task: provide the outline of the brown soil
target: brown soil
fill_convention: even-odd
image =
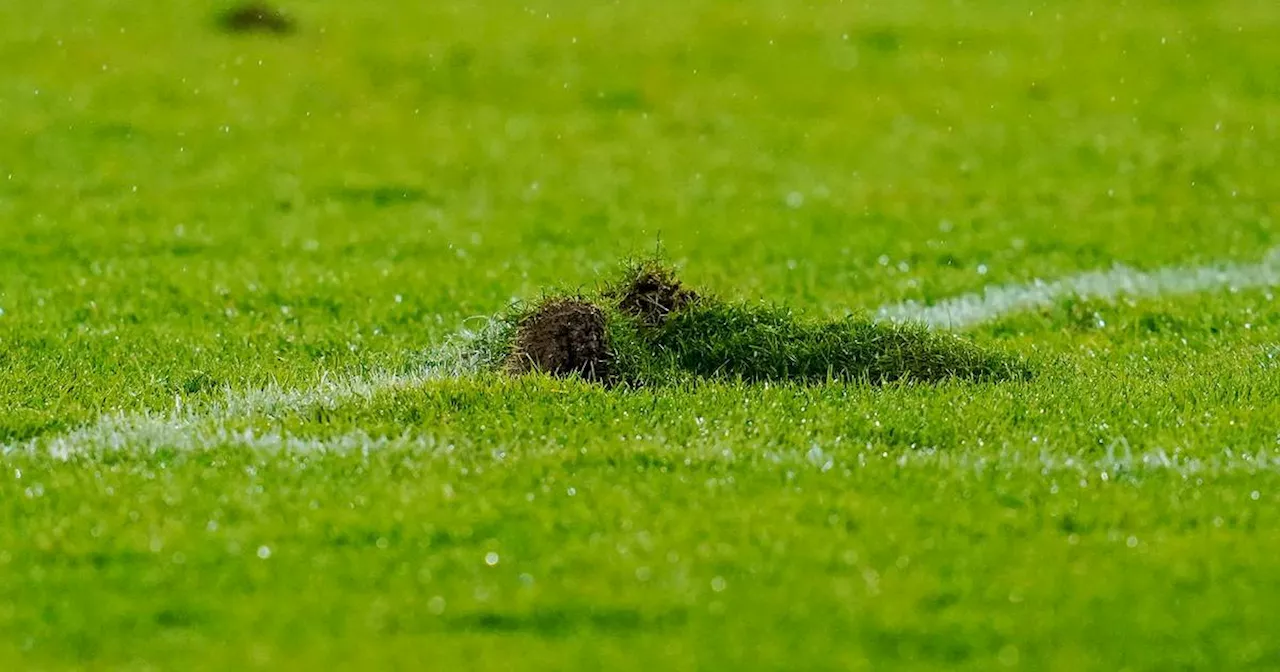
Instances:
[[[691,290],[684,288],[679,280],[670,274],[659,271],[647,270],[640,273],[620,294],[618,308],[622,311],[640,319],[645,326],[656,327],[664,324],[669,315],[682,309],[697,300],[697,294]]]
[[[611,378],[610,367],[612,356],[608,346],[605,316],[600,308],[585,301],[574,299],[558,299],[545,304],[523,319],[517,329],[515,349],[508,361],[508,369],[515,374],[539,371],[558,377],[565,377],[576,374],[586,379],[608,383]]]
[[[248,2],[231,9],[219,17],[219,24],[225,31],[233,33],[246,33],[257,32],[281,35],[292,33],[296,27],[295,21],[286,14],[261,2]]]

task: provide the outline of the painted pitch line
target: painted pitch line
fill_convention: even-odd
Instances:
[[[1104,482],[1131,474],[1171,472],[1184,477],[1238,473],[1280,473],[1280,453],[1265,447],[1254,452],[1228,449],[1202,455],[1189,455],[1179,450],[1169,451],[1159,449],[1133,450],[1126,439],[1122,437],[1112,441],[1103,454],[1075,454],[1052,451],[1042,445],[1037,452],[1028,445],[1004,445],[994,452],[975,453],[969,450],[910,449],[891,452],[865,451],[839,460],[816,447],[810,449],[801,460],[798,450],[781,459],[775,454],[772,461],[783,464],[803,462],[824,472],[836,468],[862,467],[877,463],[890,463],[899,468],[930,468],[981,473],[991,470],[1002,472],[1021,470],[1058,475],[1075,475]]]
[[[357,399],[368,399],[378,394],[398,389],[417,387],[436,380],[460,377],[475,372],[476,364],[466,354],[467,342],[477,336],[476,332],[464,331],[423,358],[431,363],[409,372],[384,371],[365,376],[334,379],[323,376],[318,384],[310,388],[285,389],[276,385],[240,392],[227,389],[224,397],[206,406],[192,407],[176,396],[174,408],[167,411],[118,412],[105,415],[93,423],[49,437],[39,437],[23,442],[0,445],[0,455],[23,451],[40,451],[65,459],[78,454],[126,450],[148,452],[163,449],[193,449],[213,445],[245,446],[270,450],[298,450],[309,446],[320,450],[326,443],[336,448],[361,440],[365,448],[381,444],[367,436],[333,437],[315,441],[269,433],[260,435],[234,428],[235,421],[295,412],[311,408],[333,408]]]
[[[228,391],[223,399],[198,408],[184,405],[181,396],[168,412],[123,412],[105,415],[95,422],[60,434],[0,446],[0,455],[20,451],[42,451],[65,458],[78,454],[122,450],[196,449],[211,445],[232,445],[274,450],[313,450],[385,447],[419,439],[377,439],[358,433],[315,440],[272,434],[255,435],[234,429],[238,421],[320,407],[334,407],[358,399],[367,399],[384,391],[419,386],[438,379],[468,375],[477,367],[466,355],[468,341],[477,335],[466,330],[424,359],[434,363],[406,373],[386,372],[334,380],[324,378],[315,387],[289,390],[275,386],[242,392]],[[1070,297],[1113,299],[1122,296],[1182,295],[1227,289],[1244,289],[1280,285],[1280,247],[1255,263],[1230,262],[1203,266],[1168,267],[1144,272],[1121,266],[1103,271],[1090,271],[1047,282],[1003,285],[949,299],[933,305],[908,302],[884,306],[876,312],[877,319],[921,323],[936,329],[964,329],[1017,312],[1047,306]]]
[[[761,454],[761,460],[780,468],[824,472],[860,469],[882,465],[897,469],[927,469],[954,472],[1034,472],[1046,476],[1080,478],[1082,485],[1167,472],[1185,478],[1238,474],[1280,473],[1280,453],[1264,448],[1254,452],[1226,449],[1202,455],[1156,449],[1133,451],[1123,438],[1115,440],[1103,455],[1061,453],[1042,448],[1038,451],[1006,444],[994,453],[963,450],[914,449],[889,451],[867,450],[828,452],[816,446],[806,450],[774,451]],[[364,454],[390,450],[412,450],[448,469],[455,465],[458,455],[454,441],[439,442],[435,436],[409,433],[396,436],[373,436],[361,429],[323,438],[297,437],[276,429],[259,432],[229,429],[221,423],[194,423],[181,427],[164,423],[125,427],[124,434],[133,434],[127,444],[88,444],[100,452],[86,452],[86,445],[70,441],[53,443],[47,447],[53,457],[63,459],[124,448],[143,454],[163,449],[191,453],[214,446],[245,448],[279,455]],[[470,453],[475,459],[487,460],[488,468],[520,468],[521,458],[478,450]],[[701,451],[702,459],[710,463],[724,458],[720,447],[710,446]],[[534,450],[558,450],[553,446],[543,446]]]
[[[5,445],[0,454],[21,450],[42,450],[53,456],[66,459],[78,454],[127,450],[143,453],[164,449],[184,450],[212,446],[244,446],[268,450],[292,450],[352,447],[358,443],[365,448],[377,447],[388,441],[357,433],[317,440],[309,440],[272,433],[256,434],[251,430],[237,430],[232,427],[235,421],[320,407],[333,408],[357,399],[367,399],[386,391],[419,386],[434,380],[461,375],[458,371],[437,367],[425,367],[418,371],[406,374],[384,373],[373,376],[335,381],[322,380],[320,384],[310,389],[287,390],[274,386],[245,393],[228,392],[224,399],[199,409],[183,407],[180,397],[173,410],[165,412],[123,412],[105,415],[96,422],[49,438],[39,437],[19,445]]]
[[[1144,272],[1120,264],[1108,270],[1090,271],[1047,282],[1038,279],[1030,283],[993,286],[979,292],[962,295],[930,305],[912,301],[883,306],[874,314],[877,319],[898,322],[919,322],[936,329],[963,329],[989,322],[1010,314],[1051,306],[1066,298],[1113,299],[1124,296],[1147,297],[1194,294],[1208,291],[1249,289],[1280,285],[1280,248],[1273,248],[1261,261],[1253,263],[1230,262],[1201,266],[1171,266]]]

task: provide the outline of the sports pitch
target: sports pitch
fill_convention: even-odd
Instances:
[[[724,2],[288,2],[272,21],[227,18],[228,4],[63,0],[0,3],[0,669],[1280,670],[1280,310],[1280,7],[1271,0],[1204,2]],[[635,322],[631,351],[613,330],[616,381],[513,373],[514,323],[549,296],[608,297],[621,262],[658,252],[698,297],[678,338]]]

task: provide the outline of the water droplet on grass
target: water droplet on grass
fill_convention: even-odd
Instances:
[[[264,560],[270,558],[272,553],[271,549],[267,546],[263,545],[257,549],[257,557]]]
[[[498,564],[500,560],[499,554],[495,552],[490,552],[485,555],[484,560],[485,564],[492,567]]]

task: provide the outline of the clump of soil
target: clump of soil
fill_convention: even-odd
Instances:
[[[520,320],[516,330],[515,346],[506,366],[513,373],[518,374],[539,371],[558,377],[565,377],[576,374],[588,380],[609,383],[611,379],[611,363],[613,358],[606,334],[606,320],[604,312],[594,304],[578,299],[555,299],[544,304]]]
[[[619,310],[640,320],[645,327],[657,327],[663,325],[671,314],[680,311],[698,299],[697,293],[684,287],[678,278],[664,269],[645,268],[638,271],[629,283],[616,292]]]
[[[816,385],[834,382],[880,384],[895,381],[927,384],[954,379],[988,382],[1025,379],[1033,375],[1029,366],[1019,358],[971,344],[952,335],[930,332],[924,326],[883,323],[860,317],[827,322],[798,318],[789,308],[757,303],[729,303],[686,289],[671,269],[654,260],[625,265],[620,279],[591,294],[549,298],[502,321],[500,333],[487,342],[493,357],[483,360],[513,376],[536,371],[559,377],[578,377],[607,386],[622,385],[641,387],[710,379],[755,383],[782,381]]]
[[[283,35],[292,33],[296,27],[295,21],[288,15],[264,3],[255,1],[245,3],[227,11],[220,16],[218,23],[228,33],[249,33],[256,32]]]

